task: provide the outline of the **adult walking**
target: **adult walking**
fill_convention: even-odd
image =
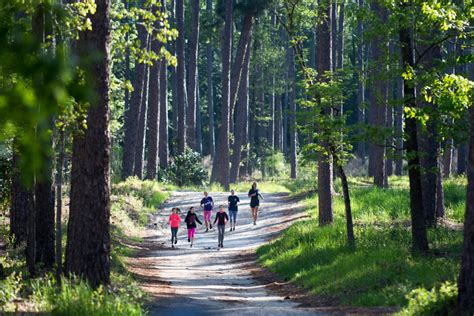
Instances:
[[[236,195],[234,190],[231,190],[231,194],[228,198],[228,206],[230,221],[230,231],[235,231],[236,222],[238,209],[238,204],[240,201],[239,197]]]
[[[258,189],[257,188],[257,183],[253,181],[252,188],[249,190],[248,195],[251,199],[250,201],[250,205],[252,212],[253,222],[255,226],[258,216],[259,205],[260,199],[264,200],[263,199],[262,195],[260,194]]]
[[[204,213],[204,222],[206,227],[206,231],[207,233],[209,229],[212,229],[211,219],[212,211],[214,206],[214,202],[212,198],[208,194],[208,192],[204,192],[204,198],[202,199],[200,204],[203,209]]]

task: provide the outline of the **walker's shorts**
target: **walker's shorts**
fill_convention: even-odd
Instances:
[[[236,210],[229,210],[230,222],[236,222],[237,216],[238,211]]]
[[[204,211],[204,220],[207,221],[211,221],[211,217],[212,211]]]

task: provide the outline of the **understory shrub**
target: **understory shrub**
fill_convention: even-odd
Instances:
[[[167,181],[178,186],[197,185],[203,185],[208,179],[208,174],[204,168],[200,154],[191,150],[187,148],[185,152],[179,155],[175,156],[169,167],[165,170],[164,174],[161,175],[162,179]]]
[[[423,288],[414,289],[407,295],[408,307],[401,311],[400,315],[455,315],[458,291],[456,284],[451,282],[446,282],[434,287],[430,290]]]

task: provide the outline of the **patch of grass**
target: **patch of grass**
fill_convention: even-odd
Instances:
[[[100,287],[94,290],[84,281],[74,278],[63,278],[59,286],[53,277],[48,276],[44,278],[35,280],[31,284],[34,300],[42,312],[50,313],[53,315],[70,315],[74,316],[91,315],[101,315],[105,316],[114,315],[127,315],[136,316],[144,314],[141,307],[137,302],[142,299],[141,292],[136,290],[138,287],[134,284],[130,285],[130,280],[125,280],[122,278],[115,280],[116,287],[112,286],[107,288]]]
[[[429,230],[429,236],[431,251],[427,256],[413,255],[411,251],[411,234],[409,226],[409,185],[407,177],[390,177],[391,189],[379,189],[372,186],[370,179],[364,178],[350,178],[350,185],[357,249],[353,251],[347,248],[343,199],[340,193],[340,185],[337,181],[335,187],[337,193],[334,200],[335,222],[332,226],[319,227],[317,220],[317,196],[314,192],[304,202],[313,219],[296,223],[284,232],[281,237],[268,244],[261,247],[257,251],[262,265],[288,279],[296,282],[315,294],[332,296],[342,303],[357,306],[408,306],[411,291],[421,288],[439,288],[441,283],[445,281],[455,282],[458,274],[462,241],[462,232],[456,231],[441,227]],[[460,216],[464,211],[465,182],[463,178],[445,180],[445,195],[447,214],[451,220],[463,220]],[[305,183],[300,183],[300,187],[311,187]],[[296,190],[289,186],[291,192],[305,192]]]

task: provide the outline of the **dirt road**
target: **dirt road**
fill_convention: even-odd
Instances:
[[[208,315],[212,314],[249,315],[312,315],[316,313],[299,307],[297,303],[278,295],[252,276],[251,267],[255,265],[251,255],[257,247],[267,242],[294,221],[304,216],[299,205],[291,201],[283,194],[266,194],[262,202],[259,219],[255,227],[252,222],[248,199],[245,193],[238,193],[241,200],[236,230],[232,232],[226,229],[223,249],[217,251],[217,228],[206,233],[204,227],[198,227],[195,244],[191,249],[187,241],[186,230],[183,225],[179,232],[179,241],[176,248],[172,250],[169,238],[169,233],[165,223],[171,207],[186,209],[191,205],[198,206],[202,196],[201,192],[175,192],[167,203],[163,207],[165,211],[159,211],[155,221],[163,235],[154,241],[166,248],[149,252],[147,258],[158,284],[150,283],[145,287],[155,299],[151,307],[151,315]],[[228,194],[218,193],[210,193],[217,205],[226,203]],[[184,219],[185,212],[181,215]]]

